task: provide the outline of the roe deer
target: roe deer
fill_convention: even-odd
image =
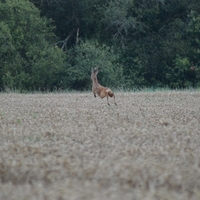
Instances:
[[[92,91],[94,95],[95,98],[97,94],[100,98],[104,99],[102,98],[107,97],[107,101],[108,105],[110,105],[109,102],[108,97],[114,98],[114,102],[116,106],[117,105],[115,101],[115,96],[113,92],[112,93],[111,89],[100,85],[98,82],[97,76],[98,72],[98,67],[96,68],[93,69],[93,67],[91,71],[92,87]]]

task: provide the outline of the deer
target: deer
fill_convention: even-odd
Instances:
[[[108,97],[113,97],[114,101],[114,104],[117,105],[117,103],[115,101],[115,96],[111,89],[107,87],[105,87],[99,84],[98,81],[97,77],[98,71],[98,67],[94,67],[96,68],[92,68],[91,71],[92,87],[92,91],[94,95],[95,99],[97,95],[102,99],[106,97],[107,97],[107,104],[110,106]]]

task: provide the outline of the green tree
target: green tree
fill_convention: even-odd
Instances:
[[[104,34],[102,31],[104,28],[100,22],[102,15],[101,9],[107,0],[103,0],[58,0],[60,1],[54,0],[31,0],[41,11],[42,15],[50,19],[53,19],[53,23],[56,27],[55,32],[58,37],[59,37],[58,46],[65,50],[72,48],[76,44],[78,43],[79,38],[84,39],[94,39],[99,40],[100,36]]]
[[[56,39],[53,33],[53,28],[51,25],[49,20],[40,17],[40,12],[33,4],[26,0],[20,0],[16,1],[8,0],[0,0],[0,59],[1,65],[0,86],[2,90],[6,87],[22,90],[52,89],[60,84],[59,76],[64,70],[65,54],[60,49],[53,46],[52,44]]]
[[[177,57],[174,61],[174,67],[170,70],[172,70],[171,73],[167,74],[166,75],[169,80],[169,86],[172,88],[181,88],[194,87],[195,85],[196,78],[195,71],[190,67],[191,65],[190,61],[186,58]]]
[[[189,14],[191,10],[195,10],[198,13],[197,9],[199,5],[196,0],[189,2],[185,0],[181,1],[176,0],[170,1],[159,1],[153,0],[140,2],[139,1],[132,1],[131,7],[127,8],[127,16],[133,16],[135,20],[136,28],[129,28],[125,38],[127,42],[125,43],[126,47],[121,55],[121,59],[125,67],[124,72],[128,82],[128,85],[148,86],[160,87],[167,86],[174,87],[174,84],[171,83],[173,75],[175,69],[184,70],[184,75],[178,76],[179,78],[184,77],[186,80],[178,82],[177,76],[174,80],[177,80],[177,86],[182,87],[186,87],[194,82],[199,82],[196,76],[191,75],[187,64],[178,64],[178,60],[183,59],[183,61],[188,60],[190,65],[194,62],[190,53],[194,46],[191,42],[193,40],[192,37],[189,38],[187,33],[188,27],[191,21]],[[190,25],[192,32],[194,29],[193,25]],[[194,37],[197,37],[196,32]]]
[[[118,56],[111,47],[104,45],[100,45],[97,41],[93,40],[81,40],[80,44],[71,49],[67,52],[69,57],[66,69],[67,73],[66,80],[68,80],[68,84],[71,88],[81,90],[90,89],[91,85],[91,81],[90,76],[92,67],[98,66],[100,72],[98,76],[100,83],[104,85],[116,88],[123,83],[123,71],[122,67],[118,64]]]
[[[110,1],[104,0],[84,0],[80,1],[64,0],[30,0],[42,11],[42,15],[52,18],[56,27],[55,33],[59,38],[56,45],[66,51],[69,60],[66,66],[66,80],[65,84],[73,88],[88,87],[89,82],[86,81],[86,74],[88,74],[93,60],[89,55],[94,55],[89,51],[89,47],[82,47],[87,44],[91,44],[95,41],[96,50],[100,52],[105,52],[104,45],[108,48],[112,49],[112,55],[105,58],[113,65],[123,66],[123,70],[121,70],[121,76],[125,86],[130,87],[162,87],[166,86],[173,87],[179,87],[198,86],[200,81],[199,68],[199,23],[200,5],[198,0],[171,0],[167,1],[161,0],[150,0],[146,1],[136,0],[114,0]],[[83,52],[87,52],[89,61],[83,60]],[[87,63],[88,68],[80,68],[82,61]],[[71,76],[76,70],[77,75],[72,82]],[[85,77],[83,82],[79,80],[80,74]],[[196,69],[191,72],[188,68],[192,66]],[[103,65],[103,70],[112,65]],[[113,55],[117,55],[117,59],[113,59]],[[99,63],[97,58],[94,63]]]
[[[194,71],[198,83],[195,85],[199,86],[200,84],[200,17],[199,13],[195,11],[191,11],[191,12],[189,15],[189,19],[190,19],[187,30],[187,37],[186,37],[189,42],[190,46],[190,48],[188,51],[188,58],[189,56],[193,69],[193,73]]]

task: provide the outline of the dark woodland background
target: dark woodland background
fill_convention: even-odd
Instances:
[[[87,90],[91,88],[91,78],[90,80],[91,67],[99,65],[99,82],[103,85],[115,88],[123,88],[128,89],[148,87],[157,88],[167,87],[168,88],[187,88],[200,86],[200,0],[86,0],[0,0],[0,90],[13,89],[21,92],[29,91],[77,90]]]

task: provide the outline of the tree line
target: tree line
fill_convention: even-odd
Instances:
[[[91,68],[95,66],[99,66],[99,82],[108,86],[116,88],[121,87],[129,89],[145,87],[162,87],[177,88],[200,87],[200,5],[199,0],[147,0],[143,1],[139,0],[22,0],[0,0],[0,90],[11,89],[16,89],[22,92],[39,90],[43,91],[60,89],[87,90],[91,88],[91,82],[90,78]]]

